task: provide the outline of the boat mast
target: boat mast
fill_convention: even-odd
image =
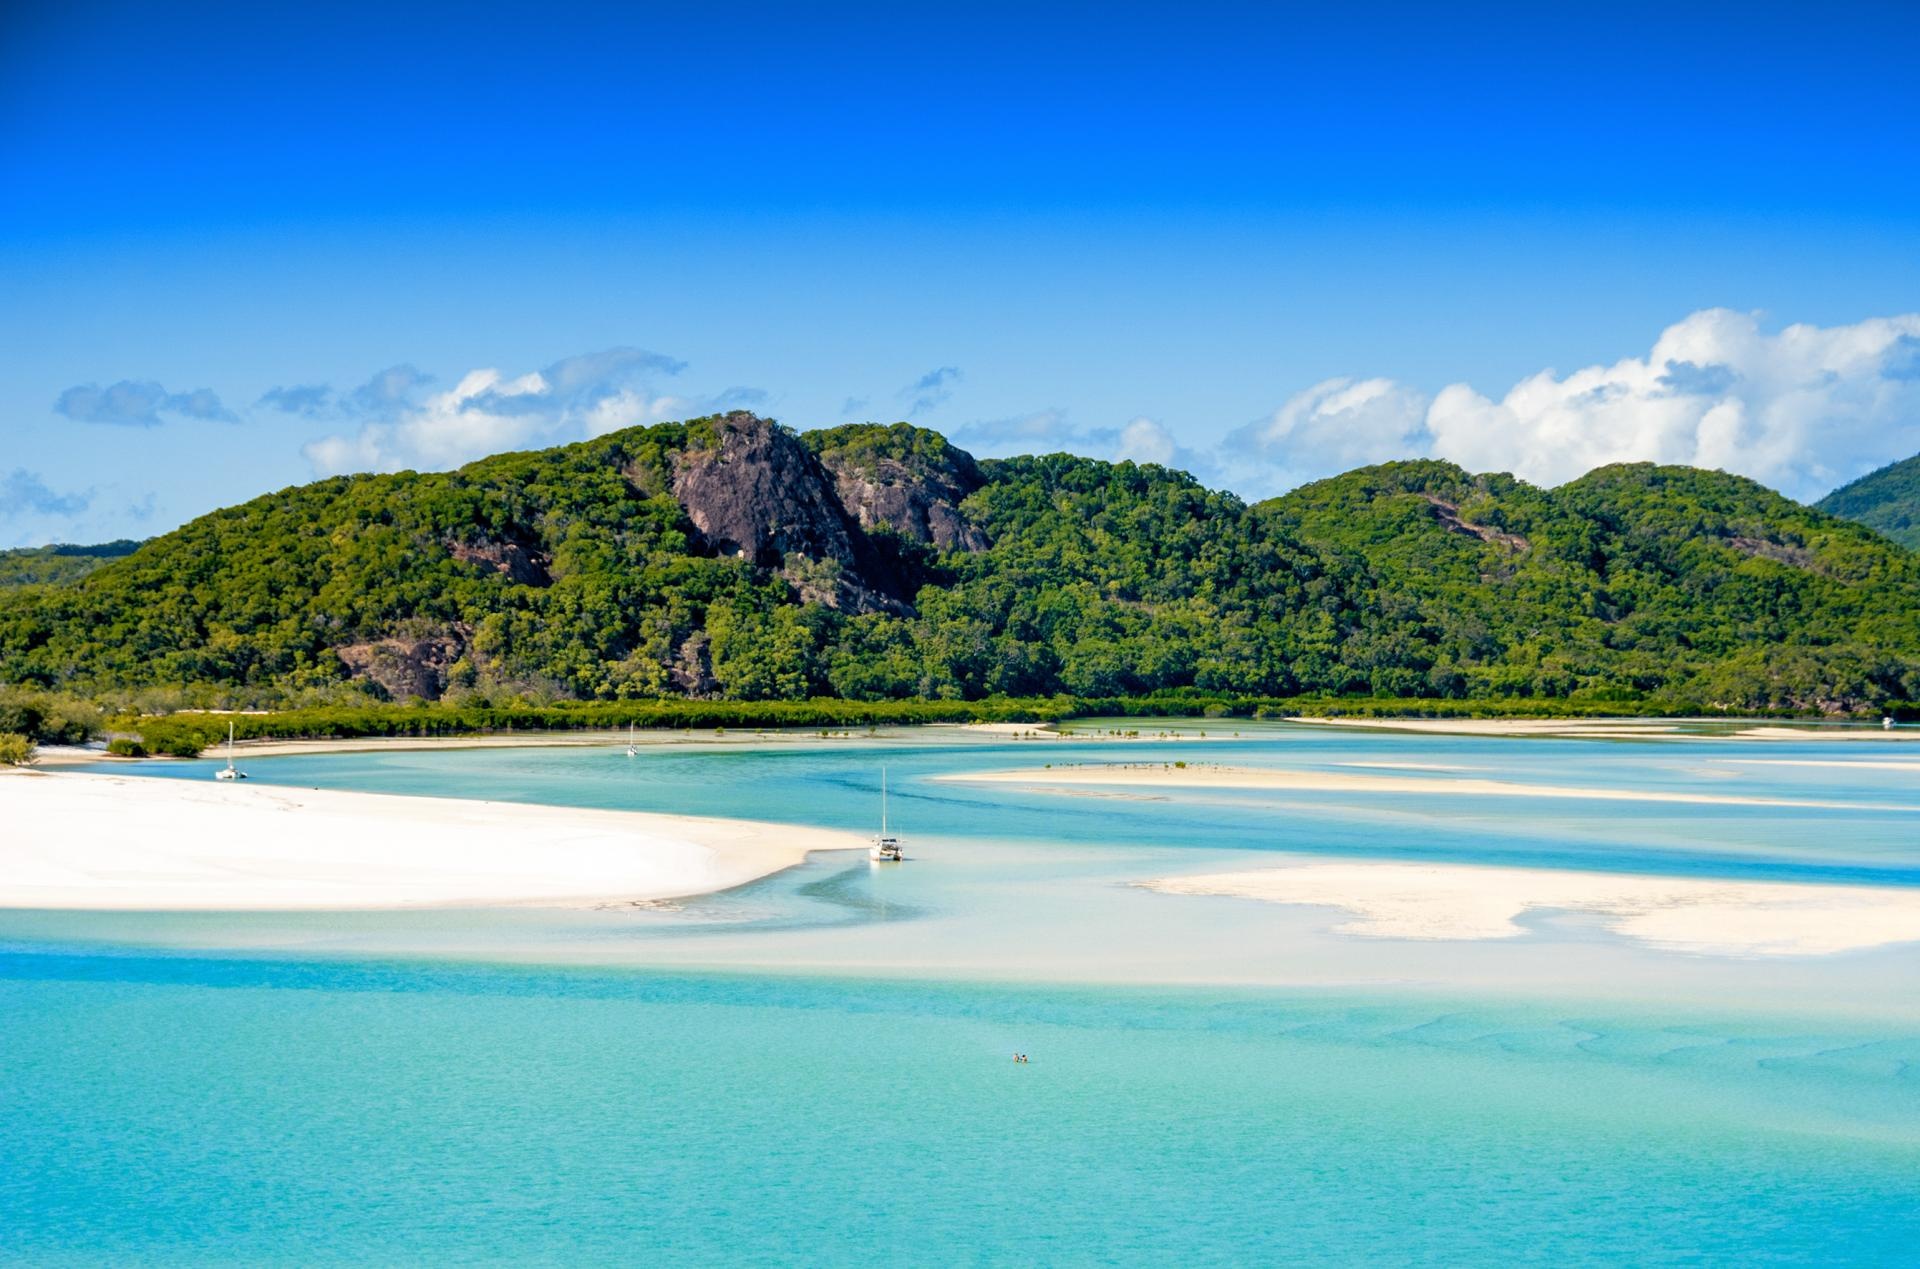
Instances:
[[[229,727],[228,766],[229,771],[234,770],[234,724],[230,721]]]
[[[886,769],[883,764],[882,773],[882,838],[887,837],[887,782]]]

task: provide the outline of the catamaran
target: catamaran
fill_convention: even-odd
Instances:
[[[628,742],[626,748],[626,755],[631,758],[637,756],[638,751],[635,744],[634,731],[634,725],[630,720]]]
[[[870,852],[870,859],[877,862],[900,862],[904,860],[903,848],[900,840],[889,833],[887,819],[887,790],[886,769],[882,767],[882,785],[881,826],[880,833],[874,838]]]
[[[229,736],[227,750],[227,765],[222,769],[216,771],[215,778],[222,780],[234,780],[247,778],[246,774],[236,768],[234,761],[234,724],[230,721],[229,728]]]

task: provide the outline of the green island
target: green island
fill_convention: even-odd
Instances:
[[[106,563],[130,554],[142,544],[138,540],[124,539],[95,545],[58,544],[0,550],[0,588],[74,581]]]
[[[1737,475],[1650,463],[1604,467],[1552,490],[1425,460],[1364,467],[1253,505],[1165,467],[1054,454],[981,461],[921,427],[865,424],[802,433],[740,413],[625,430],[555,449],[495,456],[453,471],[336,477],[266,495],[141,543],[7,553],[0,577],[0,731],[47,743],[113,732],[120,752],[194,753],[234,725],[241,737],[433,734],[513,728],[844,726],[923,721],[1037,721],[1092,714],[1765,715],[1909,716],[1920,697],[1920,556],[1881,532],[1900,481],[1803,506]]]
[[[1834,491],[1815,504],[1818,508],[1833,515],[1863,523],[1909,548],[1920,549],[1920,455],[1884,466]]]

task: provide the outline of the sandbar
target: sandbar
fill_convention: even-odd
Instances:
[[[127,910],[320,910],[462,905],[553,904],[668,899],[727,889],[800,863],[810,851],[862,848],[864,840],[849,832],[713,818],[319,790],[270,785],[102,774],[19,772],[0,775],[0,907]]]
[[[1348,914],[1335,932],[1366,937],[1423,940],[1484,940],[1510,938],[1529,933],[1519,922],[1529,912],[1569,911],[1593,914],[1612,933],[1667,950],[1737,956],[1807,956],[1865,949],[1920,940],[1920,888],[1775,883],[1450,864],[1319,861],[1304,864],[1207,875],[1162,878],[1138,884],[1165,894],[1238,897],[1272,903],[1331,907]]]
[[[1733,733],[1733,738],[1769,741],[1802,741],[1825,742],[1865,741],[1920,741],[1920,729],[1910,725],[1886,730],[1876,725],[1857,724],[1816,728],[1781,725],[1745,728]]]
[[[1859,759],[1833,760],[1811,759],[1721,759],[1723,765],[1774,767],[1834,768],[1856,770],[1888,770],[1920,774],[1920,760],[1879,760]]]
[[[1375,717],[1320,717],[1298,716],[1286,720],[1297,725],[1476,736],[1586,738],[1622,737],[1635,739],[1804,741],[1920,740],[1920,728],[1909,726],[1885,731],[1876,723],[1859,722],[1818,725],[1756,724],[1723,731],[1733,720],[1722,718],[1649,719],[1636,717],[1443,719]]]
[[[1679,734],[1683,720],[1652,720],[1641,718],[1463,718],[1447,719],[1376,717],[1328,717],[1296,716],[1285,720],[1289,723],[1308,726],[1448,734],[1515,737],[1524,736],[1668,736]]]
[[[1863,810],[1920,813],[1920,807],[1711,793],[1536,784],[1473,777],[1459,778],[1364,774],[1358,772],[1253,768],[1191,764],[1180,766],[1164,763],[1106,763],[945,775],[936,779],[965,783],[1018,784],[1040,792],[1068,792],[1087,785],[1131,788],[1228,789],[1459,796],[1498,796],[1698,805],[1730,805]]]

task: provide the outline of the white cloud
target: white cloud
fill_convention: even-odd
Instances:
[[[953,432],[954,442],[983,456],[1062,451],[1181,467],[1256,498],[1361,465],[1408,457],[1441,456],[1474,471],[1508,471],[1539,484],[1556,485],[1606,463],[1643,460],[1717,467],[1754,477],[1795,497],[1811,498],[1882,463],[1920,452],[1920,313],[1828,327],[1797,325],[1769,332],[1755,315],[1714,308],[1695,313],[1662,332],[1646,355],[1565,373],[1543,369],[1495,397],[1459,382],[1432,393],[1386,378],[1335,378],[1314,384],[1210,450],[1195,453],[1151,417],[1088,427],[1058,408],[968,424]],[[290,412],[324,412],[358,427],[307,445],[307,456],[319,472],[450,467],[502,449],[551,444],[644,424],[763,402],[765,394],[741,387],[706,396],[665,391],[659,382],[684,368],[679,360],[638,349],[620,348],[569,358],[515,377],[493,368],[471,371],[442,392],[412,366],[396,366],[350,394],[315,385],[274,391],[269,403]],[[942,366],[901,391],[918,405],[949,389],[959,372]]]
[[[38,473],[20,467],[0,478],[0,519],[10,519],[16,516],[30,514],[49,516],[70,517],[86,510],[93,500],[93,491],[58,491],[50,487]]]
[[[934,409],[947,401],[953,395],[954,385],[962,376],[961,369],[953,366],[943,366],[929,371],[899,391],[897,398],[906,403],[906,413],[911,417]]]
[[[420,405],[405,409],[394,420],[369,422],[354,436],[332,435],[306,446],[306,457],[322,474],[361,470],[396,470],[409,467],[442,468],[531,442],[553,422],[535,411],[499,412],[490,406],[513,398],[544,395],[547,386],[537,373],[506,382],[496,369],[471,370],[450,390],[428,396]]]
[[[624,388],[593,403],[586,412],[585,425],[588,436],[599,436],[628,427],[662,421],[683,413],[687,404],[683,398],[672,395],[651,395],[636,388]]]
[[[983,457],[1067,451],[1086,452],[1089,447],[1111,446],[1116,434],[1109,428],[1103,433],[1082,431],[1071,424],[1064,409],[1050,408],[1023,415],[968,423],[953,432],[950,439],[962,447]]]
[[[1170,430],[1154,419],[1140,415],[1118,427],[1081,427],[1064,410],[1053,408],[1008,418],[976,421],[954,431],[949,438],[960,447],[982,457],[1068,452],[1098,459],[1162,465],[1197,473],[1210,472],[1214,467],[1212,456],[1182,447]]]
[[[650,385],[653,376],[678,373],[685,363],[640,349],[618,348],[560,360],[544,369],[510,377],[491,367],[469,371],[448,390],[421,396],[417,389],[428,380],[407,366],[377,375],[373,384],[339,400],[366,420],[356,433],[325,436],[303,448],[309,463],[320,473],[449,468],[492,453],[601,435],[624,427],[695,414],[760,399],[762,393],[737,388],[707,399],[657,393]]]
[[[185,392],[171,392],[157,382],[123,380],[101,387],[95,384],[76,385],[63,391],[52,405],[55,412],[78,422],[157,428],[165,421],[164,415],[207,421],[238,422],[237,417],[223,405],[215,392],[204,387]]]
[[[1170,466],[1177,465],[1183,453],[1172,434],[1157,421],[1141,416],[1130,421],[1120,429],[1113,455],[1116,459]]]
[[[377,372],[365,383],[349,391],[337,392],[331,385],[322,383],[275,386],[264,393],[256,403],[257,407],[309,418],[382,419],[415,402],[432,378],[411,365],[402,363]]]
[[[1353,467],[1424,454],[1431,446],[1425,423],[1428,399],[1419,391],[1387,379],[1328,379],[1294,395],[1269,417],[1234,432],[1225,443],[1225,468],[1241,477],[1250,494],[1273,492]]]
[[[1449,459],[1472,471],[1507,471],[1540,485],[1557,485],[1609,463],[1647,461],[1724,469],[1751,477],[1798,498],[1810,499],[1868,470],[1920,450],[1920,313],[1836,326],[1795,325],[1770,334],[1755,315],[1713,308],[1694,313],[1661,333],[1648,355],[1560,374],[1548,369],[1522,380],[1496,400],[1461,382],[1431,396],[1388,379],[1329,380],[1292,397],[1273,416],[1235,432],[1225,447],[1225,465],[1248,494],[1273,491],[1364,464],[1419,455]]]
[[[1604,464],[1642,460],[1737,471],[1799,498],[1811,498],[1871,468],[1920,450],[1920,381],[1910,375],[1911,350],[1920,344],[1920,313],[1826,328],[1802,324],[1767,334],[1752,315],[1718,308],[1695,313],[1663,332],[1647,356],[1579,370],[1561,378],[1546,370],[1521,382],[1496,402],[1461,384],[1437,393],[1427,416],[1435,453],[1475,470],[1509,470],[1536,483],[1557,484]]]

